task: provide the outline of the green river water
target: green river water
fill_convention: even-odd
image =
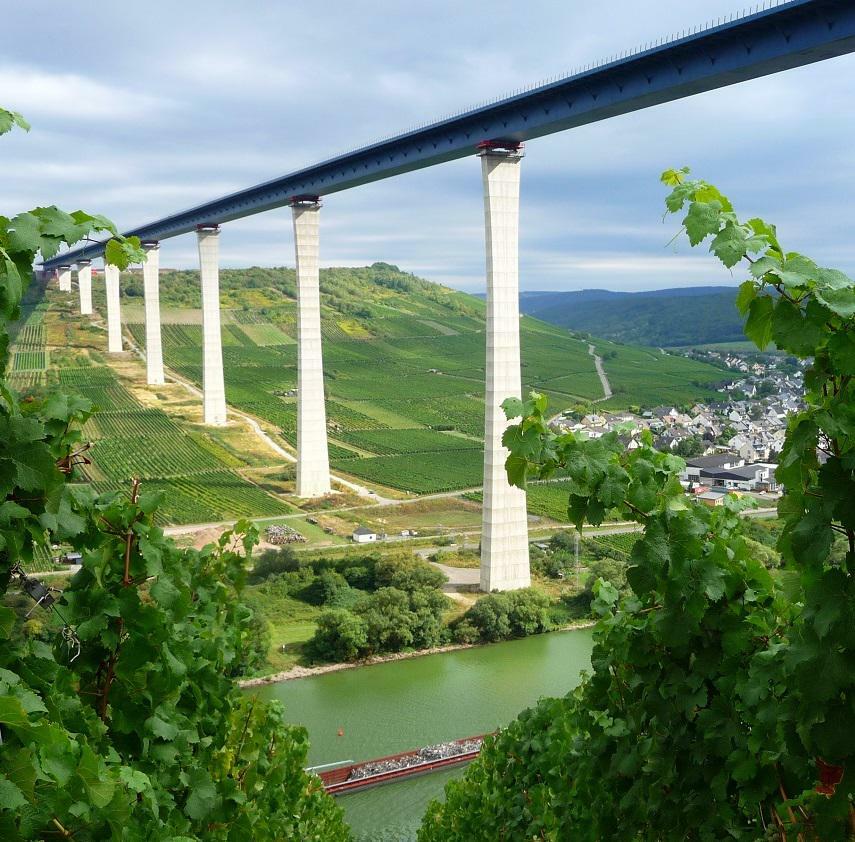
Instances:
[[[485,733],[505,724],[540,697],[563,695],[578,683],[581,671],[590,667],[591,635],[588,629],[535,636],[515,641],[347,670],[258,688],[262,698],[277,698],[285,704],[287,720],[307,726],[310,740],[309,763],[315,765],[347,760],[360,761],[453,739]],[[464,772],[463,768],[432,774],[339,798],[358,842],[409,842],[415,838],[415,832],[428,801],[441,795],[446,781]]]

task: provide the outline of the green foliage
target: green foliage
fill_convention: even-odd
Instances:
[[[551,628],[550,615],[550,601],[547,595],[534,588],[527,588],[514,591],[491,593],[481,598],[458,620],[452,626],[452,632],[457,642],[473,642],[473,629],[477,639],[487,643],[544,632]]]
[[[227,535],[202,551],[180,550],[153,523],[161,495],[140,491],[135,481],[129,494],[101,494],[67,483],[91,403],[56,390],[43,399],[22,401],[0,381],[0,595],[18,603],[19,570],[52,543],[63,542],[82,553],[83,565],[60,598],[55,614],[36,608],[40,629],[26,628],[18,611],[0,604],[0,838],[5,840],[61,838],[92,840],[286,839],[345,840],[349,836],[341,815],[315,778],[305,774],[306,732],[283,723],[281,708],[241,694],[227,676],[252,664],[258,653],[258,625],[240,599],[244,578],[244,557],[256,539],[253,533]],[[95,231],[112,234],[106,258],[121,267],[141,258],[137,242],[119,237],[109,221],[78,211],[70,215],[50,206],[0,220],[0,372],[6,369],[9,321],[16,319],[37,252],[45,258]],[[0,110],[0,133],[24,122],[18,115]],[[57,621],[65,624],[65,638],[57,632]]]
[[[314,659],[330,661],[351,660],[373,654],[436,646],[445,641],[447,632],[443,624],[443,616],[449,601],[438,589],[445,580],[443,575],[421,559],[403,556],[376,560],[371,583],[377,590],[351,601],[350,610],[334,609],[321,615],[317,631],[307,648]],[[360,568],[351,567],[344,571],[357,578],[364,576]],[[329,602],[335,604],[338,593],[333,595]]]
[[[367,624],[363,617],[345,609],[332,609],[322,613],[318,619],[317,628],[310,644],[314,655],[319,659],[335,662],[347,662],[355,660],[369,649]]]
[[[706,446],[702,439],[697,435],[693,435],[678,441],[673,450],[675,454],[681,457],[688,458],[703,455]]]
[[[678,170],[663,174],[672,191],[665,202],[670,212],[685,211],[683,226],[693,246],[705,242],[727,268],[745,260],[751,276],[738,295],[748,334],[760,347],[772,340],[785,352],[814,361],[806,376],[806,409],[791,416],[776,479],[786,487],[778,509],[782,527],[776,544],[784,570],[770,575],[767,545],[747,537],[741,501],[728,497],[723,508],[709,509],[687,499],[677,479],[682,460],[654,451],[649,435],[629,454],[612,435],[593,441],[553,433],[548,427],[545,398],[505,402],[509,417],[523,416],[506,434],[508,478],[518,485],[565,470],[571,483],[570,512],[576,523],[599,523],[609,508],[643,525],[625,574],[631,590],[621,599],[617,587],[601,579],[593,587],[598,622],[590,678],[564,699],[544,700],[488,744],[462,780],[448,784],[445,805],[431,804],[419,836],[421,842],[498,839],[844,839],[851,834],[853,815],[853,674],[855,670],[855,517],[855,420],[853,405],[855,286],[845,276],[780,247],[774,227],[756,218],[743,223],[719,190]]]
[[[283,547],[278,549],[268,549],[255,559],[253,566],[249,574],[249,581],[254,584],[286,572],[292,572],[298,570],[299,564],[296,555],[291,547]]]
[[[410,554],[390,555],[382,557],[375,562],[374,569],[374,582],[376,587],[392,587],[409,592],[421,588],[428,588],[439,589],[445,584],[445,576],[438,570],[417,556]]]

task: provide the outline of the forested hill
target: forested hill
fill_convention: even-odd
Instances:
[[[629,293],[604,290],[587,290],[564,292],[522,292],[520,298],[521,311],[554,324],[629,344],[663,347],[673,347],[745,340],[741,320],[735,305],[736,289],[731,287],[700,287]]]
[[[389,326],[374,322],[407,313],[427,317],[433,315],[468,316],[483,320],[484,304],[476,298],[417,277],[390,264],[378,262],[366,267],[329,268],[320,270],[320,287],[324,318],[336,318],[344,333],[364,338],[369,334],[383,335]],[[269,316],[275,321],[293,311],[296,294],[295,270],[291,268],[250,267],[220,270],[220,294],[222,309],[253,311]],[[162,270],[160,281],[160,301],[166,307],[197,308],[201,306],[198,270]],[[122,275],[122,295],[130,298],[144,296],[141,273]],[[420,334],[433,333],[422,326]]]

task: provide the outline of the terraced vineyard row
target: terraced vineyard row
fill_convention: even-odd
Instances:
[[[380,455],[391,455],[407,453],[416,453],[473,450],[481,451],[483,447],[482,442],[425,429],[390,429],[373,431],[365,430],[341,434],[339,437],[343,442]]]
[[[94,443],[91,452],[92,461],[106,478],[119,480],[132,477],[151,478],[164,478],[215,470],[223,467],[214,455],[198,446],[192,438],[181,433],[158,436],[134,436],[106,438]]]
[[[181,434],[180,428],[162,410],[152,409],[139,409],[118,413],[100,412],[90,418],[84,426],[83,432],[85,437],[90,440],[107,438],[154,437]]]
[[[332,460],[333,466],[342,471],[388,487],[423,494],[463,489],[481,485],[483,473],[483,456],[481,450],[464,450],[449,452],[436,451],[425,454],[412,454],[341,460]]]
[[[26,316],[12,338],[11,349],[11,363],[10,368],[12,373],[31,372],[44,372],[48,364],[48,354],[46,344],[46,333],[43,321],[43,310],[33,309]],[[21,378],[20,382],[32,382],[35,378]]]
[[[593,539],[602,546],[615,553],[617,557],[626,560],[629,558],[633,547],[639,537],[638,534],[630,533],[614,534],[597,536]]]
[[[13,371],[27,371],[34,370],[43,371],[46,367],[46,362],[47,352],[44,350],[34,350],[19,348],[14,351],[13,356],[13,363],[12,367]]]
[[[290,506],[274,498],[261,489],[230,471],[214,471],[194,477],[178,477],[166,479],[152,479],[144,481],[141,487],[145,490],[163,490],[165,503],[158,509],[156,520],[160,525],[190,523],[205,523],[249,517],[268,516],[273,517],[294,511]],[[114,481],[92,482],[93,487],[97,492],[118,491],[128,493],[129,483],[122,484]]]

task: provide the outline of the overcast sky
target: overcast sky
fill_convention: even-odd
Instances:
[[[297,3],[151,0],[143,5],[98,3],[18,4],[3,11],[0,105],[24,112],[34,129],[0,139],[4,215],[44,203],[105,213],[123,229],[279,175],[464,106],[742,8],[732,0],[648,0],[485,2],[331,2]],[[726,191],[742,213],[775,220],[787,248],[808,253],[820,262],[855,273],[855,57],[844,57],[529,142],[522,167],[521,288],[530,289],[603,288],[633,290],[740,282],[708,257],[680,245],[668,247],[677,220],[662,221],[661,170],[685,164]],[[471,292],[484,289],[483,216],[479,162],[469,158],[327,197],[322,215],[322,265],[363,265],[379,260]],[[294,265],[289,210],[282,209],[223,226],[221,253],[223,266]],[[161,265],[193,268],[197,260],[193,235],[163,242]]]

